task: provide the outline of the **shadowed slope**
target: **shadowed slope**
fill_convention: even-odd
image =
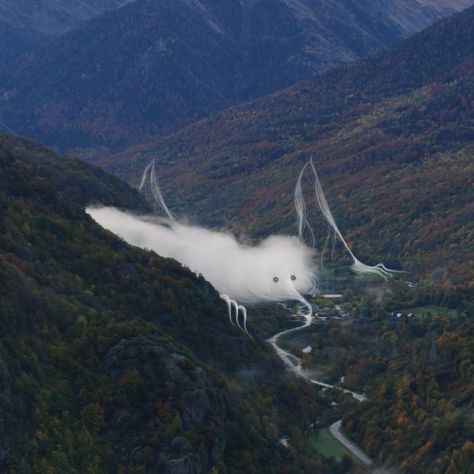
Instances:
[[[355,60],[410,35],[455,10],[421,5],[415,0],[366,0],[355,2],[338,2],[331,0],[226,1],[139,0],[108,13],[49,43],[35,53],[22,58],[5,70],[0,81],[0,111],[7,126],[19,133],[63,149],[108,147],[114,149],[146,141],[159,134],[164,134],[240,102],[263,96],[308,77],[315,71]]]

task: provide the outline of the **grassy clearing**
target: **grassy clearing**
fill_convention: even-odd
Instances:
[[[311,449],[315,449],[327,458],[332,458],[339,462],[342,460],[345,455],[349,456],[355,461],[359,463],[358,459],[332,436],[328,427],[326,427],[318,430],[309,437],[309,444]]]

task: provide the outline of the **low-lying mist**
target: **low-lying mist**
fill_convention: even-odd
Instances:
[[[254,246],[240,242],[232,234],[179,223],[170,219],[160,219],[144,216],[139,216],[110,207],[89,207],[86,212],[99,224],[114,233],[130,244],[154,251],[161,256],[175,259],[210,282],[220,292],[241,303],[254,303],[266,301],[302,300],[302,295],[311,291],[316,283],[317,270],[313,261],[315,252],[296,237],[279,235],[271,236]]]
[[[294,196],[298,227],[298,236],[272,235],[255,245],[240,242],[231,234],[178,222],[166,205],[156,178],[154,161],[145,168],[139,189],[143,190],[147,182],[153,198],[167,216],[164,220],[149,216],[140,216],[109,207],[90,207],[86,210],[96,222],[133,245],[154,251],[164,257],[174,258],[209,281],[227,303],[231,323],[234,315],[236,324],[248,334],[246,326],[247,314],[246,307],[239,303],[254,303],[272,301],[297,300],[307,308],[306,314],[298,313],[306,318],[307,324],[311,322],[313,310],[311,305],[303,295],[317,291],[318,277],[318,268],[316,264],[315,235],[306,215],[306,205],[302,188],[302,181],[308,169],[314,188],[314,200],[329,227],[328,239],[331,234],[340,241],[352,260],[352,270],[359,275],[370,274],[386,279],[394,272],[381,264],[370,266],[358,260],[345,240],[331,212],[312,160],[303,166],[295,187]],[[310,238],[311,246],[306,245],[306,236]],[[242,314],[242,326],[239,321],[239,314]]]

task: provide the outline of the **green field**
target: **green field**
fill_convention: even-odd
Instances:
[[[318,430],[309,437],[309,444],[311,449],[315,449],[327,458],[333,458],[340,462],[346,454],[355,461],[359,463],[358,459],[332,436],[330,432],[329,427],[325,427]]]

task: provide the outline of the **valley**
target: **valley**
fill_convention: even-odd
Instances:
[[[314,379],[313,371],[302,370],[301,360],[293,354],[282,348],[279,342],[280,338],[285,338],[286,342],[291,341],[294,334],[304,330],[320,318],[318,308],[315,308],[315,315],[308,319],[300,313],[293,314],[293,318],[304,319],[300,326],[293,327],[280,332],[273,336],[268,341],[288,369],[311,384],[321,387],[325,390],[339,390],[351,396],[356,400],[360,402],[366,400],[366,395],[358,393]],[[338,420],[329,426],[329,432],[332,438],[327,439],[316,448],[323,454],[329,454],[325,446],[333,444],[335,440],[340,446],[333,448],[333,451],[329,451],[330,457],[341,458],[341,453],[352,456],[357,461],[369,467],[373,463],[364,452],[351,441],[343,435],[340,431],[342,420]],[[325,435],[325,428],[319,430],[316,439],[316,446],[318,446],[319,438]],[[308,346],[301,351],[307,353],[311,352],[312,346]],[[338,453],[332,456],[332,452]],[[342,318],[341,312],[338,317]],[[286,440],[287,443],[292,440]]]
[[[312,446],[326,456],[341,460],[348,453],[334,442],[335,437],[344,447],[348,446],[359,463],[371,465],[374,469],[400,463],[406,469],[420,469],[421,463],[431,467],[435,465],[439,472],[463,462],[468,452],[462,453],[462,445],[444,445],[451,451],[433,463],[421,447],[424,442],[417,438],[416,445],[397,452],[366,444],[360,432],[361,426],[373,423],[372,417],[377,415],[377,410],[384,409],[390,401],[379,399],[378,390],[401,370],[400,363],[413,365],[414,372],[420,364],[428,363],[436,385],[446,373],[446,364],[454,363],[453,354],[446,352],[445,342],[438,338],[438,330],[428,329],[441,324],[455,327],[462,321],[472,328],[472,322],[461,312],[454,312],[447,308],[405,308],[403,317],[392,312],[398,298],[409,298],[410,291],[406,288],[395,290],[393,284],[389,285],[395,293],[383,306],[373,306],[369,299],[356,297],[348,290],[335,306],[332,300],[319,297],[314,301],[315,315],[311,322],[306,321],[279,333],[269,340],[289,370],[306,379],[309,383],[320,387],[330,403],[324,416],[315,420],[307,436]],[[426,396],[428,405],[434,402],[425,387],[409,387],[407,394],[412,390],[418,391],[414,407]],[[467,388],[464,398],[456,402],[458,415],[470,405],[468,401],[472,388]],[[413,441],[412,434],[396,430],[396,441],[399,450],[408,436]],[[319,318],[321,313],[331,308],[336,309],[332,317]],[[361,442],[363,449],[369,448],[371,459],[352,441]],[[449,390],[442,392],[441,399],[448,401],[451,396]],[[396,336],[397,343],[386,344],[381,341]],[[402,348],[405,343],[412,347],[410,353],[406,353]],[[403,410],[399,404],[400,416],[413,417],[409,412],[403,415]],[[466,434],[474,427],[466,420]],[[387,442],[386,434],[379,430],[379,436]],[[462,393],[461,385],[456,384],[457,394]],[[396,420],[393,428],[403,429]],[[419,317],[411,316],[412,312],[423,315]],[[354,426],[355,419],[359,423],[358,428]],[[424,411],[421,405],[416,410]],[[341,424],[345,433],[341,433]]]
[[[40,0],[0,1],[0,473],[13,474],[474,474],[474,0],[366,0],[354,1],[316,0]]]

